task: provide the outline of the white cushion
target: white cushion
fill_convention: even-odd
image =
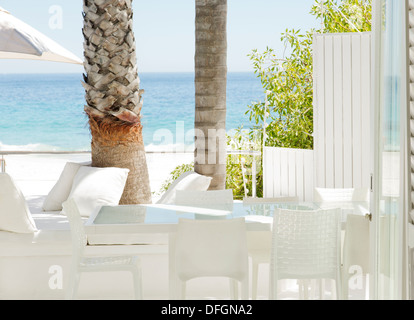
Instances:
[[[74,199],[80,212],[81,216],[88,217],[98,208],[104,205],[118,205],[123,193],[128,175],[130,169],[116,168],[100,168],[81,166],[74,178],[72,188],[68,199]]]
[[[32,233],[38,230],[37,229],[23,195],[9,175],[5,173],[0,173],[0,230],[18,233]]]
[[[43,211],[62,211],[62,203],[67,200],[72,188],[73,180],[80,167],[84,165],[90,165],[90,163],[79,163],[67,162],[58,180],[47,196],[43,204]]]
[[[207,191],[210,185],[212,178],[198,174],[193,171],[183,173],[180,177],[175,180],[168,189],[158,201],[157,204],[175,204],[176,194],[177,190],[183,191],[187,190],[198,191]]]

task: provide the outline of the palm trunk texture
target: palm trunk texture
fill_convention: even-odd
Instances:
[[[84,0],[84,25],[83,30],[84,40],[85,72],[83,85],[86,93],[86,102],[85,111],[89,118],[89,122],[92,138],[91,146],[92,152],[92,166],[97,167],[113,167],[128,168],[130,172],[120,204],[142,204],[151,203],[151,193],[142,132],[141,118],[140,114],[143,103],[142,95],[145,91],[140,89],[140,83],[137,66],[135,38],[133,32],[133,22],[132,0]]]
[[[195,158],[195,171],[200,174],[213,177],[209,190],[221,190],[226,188],[226,99],[227,77],[227,0],[196,0],[196,29],[195,33],[196,41],[195,64]]]

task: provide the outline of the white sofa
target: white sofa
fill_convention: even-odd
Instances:
[[[64,299],[70,271],[72,252],[71,238],[69,224],[67,218],[58,211],[50,212],[42,212],[42,206],[45,196],[27,199],[28,206],[38,231],[26,234],[0,231],[0,299],[28,299],[32,300],[49,299]],[[144,299],[168,299],[168,293],[168,252],[167,245],[146,245],[142,246],[110,246],[90,247],[91,252],[108,254],[122,254],[128,252],[134,252],[142,257],[143,275]],[[109,277],[102,273],[94,273],[82,275],[78,297],[82,299],[133,299],[133,289],[131,275],[127,272],[115,272]]]

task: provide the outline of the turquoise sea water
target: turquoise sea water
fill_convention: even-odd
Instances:
[[[81,84],[82,74],[77,74],[8,74],[0,76],[0,150],[90,150],[90,135],[86,116],[83,111],[85,102],[84,95],[84,90]],[[192,144],[191,131],[194,125],[194,73],[143,73],[139,75],[142,83],[140,87],[145,90],[142,122],[144,127],[143,131],[145,146],[151,146],[162,147],[166,145]],[[235,129],[242,124],[249,126],[248,118],[244,113],[251,102],[264,100],[264,95],[260,82],[253,73],[228,73],[227,102],[227,130]]]

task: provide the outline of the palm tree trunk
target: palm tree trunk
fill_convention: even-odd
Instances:
[[[100,122],[90,117],[89,123],[92,134],[92,165],[95,167],[113,167],[126,168],[130,169],[122,198],[119,204],[147,204],[152,202],[151,197],[149,178],[146,162],[146,155],[144,145],[142,139],[142,128],[138,126],[118,126],[111,123]]]
[[[196,0],[196,41],[195,64],[195,171],[200,174],[213,177],[209,190],[218,190],[225,189],[226,177],[226,99],[227,77],[227,0]]]
[[[84,26],[83,30],[84,38],[85,72],[83,85],[86,93],[86,102],[85,111],[88,115],[92,139],[91,147],[92,151],[92,165],[96,167],[118,167],[130,169],[124,193],[119,204],[134,204],[151,203],[151,194],[140,118],[140,114],[143,103],[142,98],[144,91],[139,88],[140,83],[137,70],[135,38],[133,33],[132,20],[132,0],[84,0]]]

